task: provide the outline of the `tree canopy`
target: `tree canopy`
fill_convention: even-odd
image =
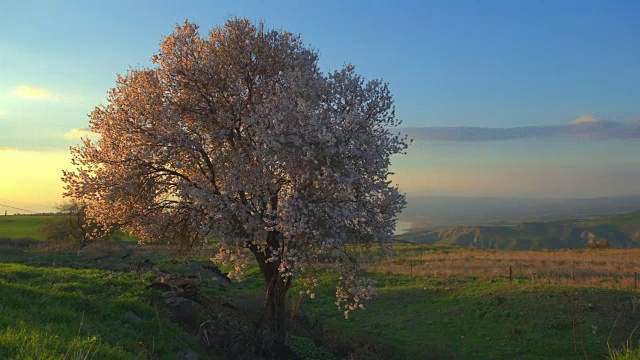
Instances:
[[[263,25],[236,18],[202,36],[195,24],[187,22],[176,27],[173,33],[163,38],[150,67],[132,69],[117,79],[115,88],[110,90],[106,105],[96,107],[90,115],[90,129],[99,135],[98,140],[84,139],[82,144],[71,149],[75,170],[63,172],[67,195],[85,204],[88,216],[104,224],[116,223],[143,241],[160,240],[198,242],[215,237],[220,243],[217,260],[234,262],[240,271],[250,255],[260,266],[267,290],[266,311],[279,324],[284,316],[284,296],[295,272],[302,276],[319,257],[340,264],[343,274],[337,293],[339,307],[346,311],[358,307],[371,291],[368,283],[358,280],[347,251],[351,244],[390,244],[397,216],[406,200],[388,178],[391,156],[406,151],[407,138],[390,130],[401,122],[396,118],[391,94],[386,83],[379,80],[364,81],[350,65],[326,75],[319,70],[317,52],[305,46],[299,36],[283,31],[265,29]]]

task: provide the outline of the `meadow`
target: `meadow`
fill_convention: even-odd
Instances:
[[[359,251],[367,274],[376,280],[377,297],[366,303],[365,309],[352,312],[347,320],[335,307],[332,284],[337,278],[328,265],[318,267],[320,283],[314,299],[298,294],[296,287],[290,291],[290,345],[304,359],[632,359],[640,337],[640,295],[636,281],[640,258],[638,249],[535,251],[504,251],[421,245],[399,244],[394,247],[395,258],[384,258],[375,250]],[[0,244],[0,358],[33,359],[142,359],[249,358],[248,345],[254,338],[263,294],[262,281],[256,268],[250,268],[242,281],[227,284],[208,272],[207,248],[199,249],[188,256],[174,254],[168,249],[157,246],[139,246],[111,241],[93,245],[81,251],[67,251],[47,243],[27,246]],[[16,219],[14,223],[0,223],[0,237],[17,238],[30,231],[14,225],[32,226],[33,220]],[[188,284],[184,289],[151,286],[158,277],[177,279]]]
[[[41,239],[41,237],[37,230],[48,221],[54,218],[54,216],[48,215],[30,215],[26,216],[16,215],[11,215],[9,216],[0,216],[0,238],[26,238]]]
[[[370,271],[379,273],[400,274],[423,278],[468,278],[483,282],[490,281],[509,280],[516,283],[529,283],[581,287],[590,287],[606,289],[638,291],[640,276],[640,249],[608,249],[604,251],[581,249],[545,251],[504,251],[489,249],[473,249],[452,247],[396,245],[395,250],[396,258],[365,261]]]

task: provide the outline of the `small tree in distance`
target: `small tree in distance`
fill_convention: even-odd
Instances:
[[[57,206],[58,215],[45,223],[38,231],[42,237],[46,240],[69,243],[81,249],[88,245],[92,241],[110,236],[116,228],[110,227],[110,231],[105,231],[101,225],[91,219],[87,218],[84,206],[77,202],[73,201]]]
[[[261,270],[266,290],[265,313],[275,326],[275,344],[284,345],[285,295],[295,275],[305,277],[320,255],[339,265],[342,275],[337,288],[337,306],[346,313],[360,306],[371,293],[370,283],[357,277],[358,267],[348,252],[350,245],[390,245],[397,215],[405,205],[405,198],[388,179],[391,156],[406,151],[407,138],[388,129],[398,125],[388,85],[378,80],[364,82],[351,65],[324,76],[317,66],[318,55],[304,45],[299,37],[287,32],[269,30],[236,17],[202,37],[194,23],[186,22],[162,40],[158,54],[152,56],[153,67],[130,70],[125,76],[119,76],[106,105],[97,107],[90,115],[90,129],[101,136],[95,141],[84,139],[82,145],[71,149],[75,171],[65,171],[66,195],[86,203],[88,215],[106,225],[115,222],[144,242],[187,235],[194,239],[219,238],[220,245],[216,260],[233,263],[240,272],[251,256]]]

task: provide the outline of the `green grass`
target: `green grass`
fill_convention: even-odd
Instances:
[[[618,348],[612,348],[609,355],[608,360],[636,360],[640,359],[640,348],[635,348],[629,344],[626,344]]]
[[[405,275],[373,274],[378,281],[378,296],[367,303],[365,310],[354,311],[346,321],[332,303],[330,287],[321,289],[322,295],[319,299],[306,301],[304,308],[310,316],[324,319],[336,336],[348,339],[368,338],[385,346],[396,348],[391,351],[398,359],[428,358],[433,359],[535,359],[584,358],[583,347],[589,358],[605,358],[608,353],[607,343],[622,344],[640,321],[640,310],[635,310],[632,305],[638,294],[632,292],[566,287],[505,280],[483,282],[471,277],[442,280],[414,278]],[[621,315],[616,324],[617,314]]]
[[[0,238],[6,237],[7,238],[30,238],[42,240],[42,239],[38,233],[38,229],[48,221],[55,218],[55,216],[42,216],[12,215],[7,216],[0,216]]]
[[[102,359],[177,358],[187,349],[201,349],[193,338],[167,321],[158,317],[155,306],[150,304],[158,295],[156,291],[145,288],[150,282],[149,275],[139,278],[133,273],[118,273],[107,270],[40,267],[14,263],[0,263],[0,358],[25,359],[93,358]]]

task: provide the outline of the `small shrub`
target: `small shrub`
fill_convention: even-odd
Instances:
[[[27,237],[16,238],[0,237],[0,248],[10,248],[17,247],[26,248],[39,245],[43,243],[41,240],[39,240]]]
[[[588,244],[588,248],[593,250],[606,249],[610,248],[610,244],[611,245],[609,241],[605,239],[601,239],[603,240],[597,240],[589,241]]]

